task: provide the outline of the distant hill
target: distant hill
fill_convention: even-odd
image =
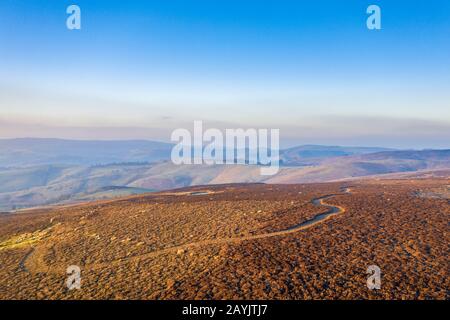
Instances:
[[[116,163],[148,163],[169,160],[173,145],[169,143],[141,140],[113,140],[109,141],[97,140],[74,140],[31,138],[21,138],[19,139],[0,139],[0,167],[17,167],[43,165],[102,165]],[[285,166],[292,166],[317,165],[325,159],[353,155],[373,153],[383,151],[390,151],[393,149],[380,148],[360,147],[323,146],[317,145],[305,145],[286,149],[280,151],[281,164]]]
[[[385,151],[393,151],[394,149],[370,147],[352,147],[332,146],[310,145],[304,145],[282,150],[280,153],[280,159],[285,166],[293,166],[316,165],[320,163],[325,159],[346,156],[374,153]]]
[[[370,160],[376,160],[399,159],[422,160],[428,160],[440,161],[442,160],[447,161],[450,155],[450,149],[446,150],[435,150],[429,149],[431,150],[399,150],[395,151],[379,152],[368,154],[361,156],[361,159]]]
[[[142,140],[112,141],[78,140],[47,139],[33,138],[23,138],[21,139],[0,139],[0,167],[23,166],[30,166],[50,164],[89,165],[129,162],[152,162],[169,159],[172,145],[167,143]]]
[[[280,150],[281,168],[276,176],[260,176],[260,166],[251,165],[193,165],[175,166],[170,160],[171,144],[159,142],[138,140],[126,141],[92,141],[49,139],[33,139],[18,139],[0,140],[0,210],[5,210],[58,203],[64,203],[116,197],[125,195],[199,185],[233,183],[298,183],[323,182],[363,177],[386,176],[398,174],[450,169],[450,150],[397,150],[378,148],[306,145]]]
[[[450,150],[424,150],[422,151],[388,151],[329,158],[325,157],[313,165],[281,167],[279,173],[274,176],[260,176],[260,166],[240,165],[187,165],[177,166],[168,161],[149,164],[143,163],[122,163],[91,166],[77,165],[43,165],[20,168],[0,168],[0,210],[6,210],[58,203],[66,203],[96,199],[101,199],[146,192],[199,185],[235,183],[302,183],[323,182],[366,177],[390,177],[408,173],[416,173],[419,177],[425,172],[445,172],[450,169]]]
[[[422,151],[388,151],[324,159],[316,165],[300,168],[286,168],[279,174],[267,180],[266,182],[275,183],[294,183],[317,182],[331,181],[348,178],[391,174],[393,173],[414,172],[424,170],[429,170],[450,169],[450,150],[424,150]]]

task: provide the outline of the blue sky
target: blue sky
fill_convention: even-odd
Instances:
[[[450,1],[351,1],[237,1],[233,0],[197,1],[63,1],[1,0],[0,8],[0,138],[32,136],[71,138],[131,139],[138,138],[168,140],[172,129],[192,126],[192,120],[203,120],[207,126],[220,128],[253,127],[279,128],[284,145],[311,143],[351,145],[372,145],[409,148],[450,147]],[[366,28],[366,8],[371,4],[379,4],[382,14],[382,30],[371,31]],[[83,29],[71,31],[66,28],[66,7],[71,4],[80,5]]]

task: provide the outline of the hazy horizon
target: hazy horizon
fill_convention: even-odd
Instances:
[[[358,148],[389,149],[395,151],[402,151],[415,150],[419,151],[424,150],[450,150],[450,147],[412,147],[408,148],[394,147],[390,147],[379,145],[351,145],[331,144],[321,143],[323,144],[309,143],[282,143],[279,149],[287,149],[295,147],[305,147],[309,146],[326,147]],[[136,141],[162,143],[175,145],[175,142],[149,138],[147,139],[126,139],[122,138],[114,139],[90,138],[82,138],[74,139],[70,138],[50,137],[36,137],[22,136],[24,137],[4,138],[0,137],[0,141],[23,140],[49,140],[70,141],[93,142],[125,142],[130,141],[138,142]]]

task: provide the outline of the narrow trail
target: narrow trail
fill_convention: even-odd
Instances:
[[[94,270],[101,269],[128,262],[132,262],[144,259],[151,258],[168,253],[177,253],[182,250],[183,252],[193,248],[204,246],[223,244],[234,244],[246,241],[257,240],[292,234],[312,227],[323,222],[336,215],[344,213],[347,210],[343,207],[326,203],[325,200],[336,196],[351,193],[351,189],[347,187],[343,189],[342,193],[331,194],[316,198],[311,201],[315,206],[329,208],[326,212],[315,215],[314,217],[299,224],[280,231],[262,234],[239,237],[206,240],[180,245],[143,254],[134,256],[121,258],[106,262],[87,265],[82,268],[85,270]],[[34,261],[33,268],[28,267],[27,269],[36,272],[54,272],[59,268],[52,268],[46,265],[41,261]],[[62,268],[61,272],[66,272]]]
[[[25,255],[19,263],[19,270],[29,273],[31,272],[26,268],[25,263],[30,255],[34,252],[35,248],[33,246]]]

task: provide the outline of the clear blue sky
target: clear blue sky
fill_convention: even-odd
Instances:
[[[2,0],[0,4],[0,137],[39,136],[43,137],[120,139],[137,138],[168,140],[173,129],[192,125],[193,120],[204,120],[210,127],[257,127],[280,128],[284,144],[309,143],[403,147],[450,147],[450,1],[382,1],[378,0],[306,1],[221,0],[189,1],[98,1],[94,0],[66,1]],[[371,4],[380,5],[382,12],[382,30],[372,32],[366,28],[366,8]],[[80,5],[82,15],[82,30],[70,32],[66,27],[66,7],[71,4]]]

